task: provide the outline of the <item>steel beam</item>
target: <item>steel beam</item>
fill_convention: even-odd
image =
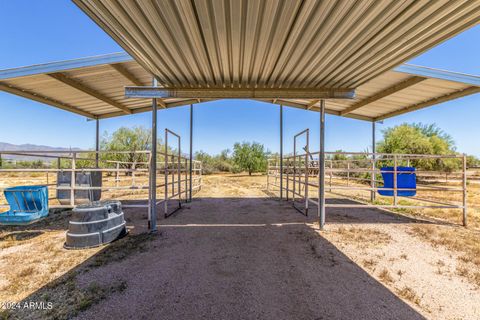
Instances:
[[[38,94],[24,90],[25,89],[18,88],[4,83],[0,83],[0,90],[16,95],[35,101],[52,106],[56,107],[63,110],[78,114],[84,116],[88,118],[95,119],[98,117],[91,113],[82,110],[75,107],[71,105],[48,97],[40,96]]]
[[[125,93],[126,97],[131,98],[188,98],[211,99],[276,99],[280,98],[289,99],[311,99],[316,98],[341,99],[353,99],[355,95],[355,90],[348,88],[337,88],[339,89],[325,88],[293,89],[277,89],[265,88],[263,89],[245,88],[162,88],[145,86],[143,87],[125,87]]]
[[[325,223],[325,101],[321,99],[320,104],[320,135],[319,168],[318,194],[318,210],[319,226],[320,230],[323,230]]]
[[[127,114],[132,114],[132,110],[125,106],[107,97],[95,90],[74,79],[69,77],[63,73],[51,73],[47,75],[55,79],[88,95],[104,102],[112,106],[121,110]]]
[[[110,64],[111,67],[134,85],[137,86],[143,86],[144,84],[135,76],[129,71],[128,71],[122,63],[116,63],[114,64]]]
[[[157,162],[157,103],[156,98],[152,98],[152,126],[151,130],[152,137],[151,141],[152,145],[151,149],[150,170],[150,177],[149,208],[149,228],[151,232],[155,232],[157,229],[157,223],[156,200],[156,184]],[[153,82],[153,86],[157,86],[157,81],[154,77]]]
[[[307,110],[309,110],[313,108],[320,100],[316,99],[314,100],[312,100],[306,107]]]
[[[415,85],[423,81],[427,80],[427,78],[415,76],[408,79],[381,91],[376,94],[372,96],[359,101],[350,107],[344,110],[340,111],[340,115],[343,116],[368,105],[402,90]]]
[[[134,75],[121,63],[116,63],[114,64],[110,64],[111,67],[129,81],[134,85],[137,86],[143,86],[144,84]],[[157,99],[157,104],[162,108],[166,108],[166,106],[165,102],[160,99]]]
[[[308,108],[311,103],[309,104],[301,103],[292,101],[292,100],[281,99],[277,99],[276,102],[271,102],[274,100],[268,99],[270,100],[264,99],[256,99],[254,100],[260,101],[274,103],[274,104],[297,108],[304,110],[307,109],[312,111],[319,112],[320,110],[321,109],[314,104],[308,109]],[[370,117],[364,116],[356,114],[348,114],[344,116],[346,117],[361,120],[370,122],[374,120]],[[325,108],[325,113],[333,115],[340,116],[340,112],[338,111]]]

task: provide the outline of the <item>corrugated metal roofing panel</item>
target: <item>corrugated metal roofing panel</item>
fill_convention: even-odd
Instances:
[[[120,53],[121,60],[111,59],[116,55],[108,55],[111,63],[97,63],[106,59],[97,56],[97,60],[88,58],[75,60],[77,64],[74,69],[65,69],[65,65],[73,65],[67,61],[47,64],[43,74],[41,66],[19,68],[0,71],[0,89],[9,92],[48,104],[92,118],[103,118],[128,114],[118,108],[49,76],[49,74],[61,73],[68,78],[125,107],[132,113],[150,111],[151,100],[145,99],[126,99],[124,87],[137,83],[149,86],[153,77],[135,61],[131,59],[127,61]],[[409,107],[417,106],[429,101],[436,103],[446,101],[462,95],[463,89],[468,94],[475,93],[475,88],[480,91],[479,87],[472,85],[480,82],[477,76],[467,75],[409,65],[403,65],[398,69],[409,71],[405,73],[397,70],[387,72],[357,88],[356,98],[348,100],[328,100],[326,104],[328,113],[366,120],[371,120],[410,110]],[[318,100],[295,99],[278,99],[265,101],[309,110],[318,111]],[[195,99],[168,98],[161,101],[160,108],[164,106],[168,108],[199,102]],[[398,85],[412,80],[417,79],[398,91]],[[347,113],[345,111],[364,102],[369,102]],[[17,77],[9,78],[5,75],[17,74]],[[435,100],[452,94],[446,99]],[[121,72],[114,65],[120,65]]]
[[[107,32],[147,70],[156,75],[163,86],[182,88],[186,87],[301,88],[357,88],[396,66],[479,22],[480,18],[480,2],[468,0],[439,0],[433,1],[400,0],[329,1],[303,0],[212,0],[174,1],[152,0],[125,1],[75,0],[73,1]]]

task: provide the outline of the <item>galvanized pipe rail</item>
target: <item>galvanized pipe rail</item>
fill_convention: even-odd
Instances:
[[[466,161],[466,155],[434,155],[373,153],[357,152],[324,152],[328,157],[332,158],[336,156],[364,156],[366,159],[350,159],[342,160],[324,159],[328,165],[325,169],[325,176],[331,177],[327,186],[324,182],[323,189],[330,193],[340,195],[349,198],[359,199],[350,194],[337,193],[336,191],[363,191],[377,194],[378,190],[393,191],[392,203],[373,203],[378,197],[370,197],[361,204],[325,204],[325,207],[348,208],[356,208],[419,209],[431,208],[442,209],[461,209],[463,225],[467,225],[468,204],[467,199],[467,184],[468,179]],[[313,158],[314,154],[318,156],[320,152],[306,152],[302,154],[296,154],[296,147],[294,144],[294,154],[285,156],[283,162],[284,185],[283,189],[287,195],[287,200],[290,200],[289,195],[300,197],[308,203],[319,205],[318,197],[311,197],[308,190],[318,188],[319,184],[314,182],[319,175],[319,160]],[[457,173],[461,177],[460,186],[444,185],[435,185],[421,182],[428,172],[437,176],[442,171],[436,170],[418,170],[422,174],[422,179],[418,179],[416,189],[398,187],[398,166],[404,163],[408,165],[415,160],[427,160],[430,159],[438,160],[447,159],[458,159],[461,163],[461,172]],[[442,192],[457,193],[461,194],[461,200],[457,201],[451,200],[445,200],[440,194],[439,199],[419,196],[407,197],[408,203],[400,202],[404,197],[399,194],[403,191],[414,191],[421,192],[429,191],[438,194]],[[268,161],[267,176],[268,187],[279,191],[282,185],[277,182],[280,176],[278,163],[280,159],[272,159]],[[393,174],[393,188],[382,187],[383,180],[376,179],[382,172]],[[381,170],[382,164],[389,164],[394,168],[390,171]],[[307,159],[308,164],[297,165],[299,159]],[[358,175],[367,175],[364,177],[358,177]]]
[[[148,198],[152,197],[149,189],[166,187],[164,183],[156,183],[154,187],[145,181],[150,170],[151,154],[150,150],[136,151],[94,151],[90,150],[40,151],[2,151],[1,154],[29,157],[52,159],[64,159],[70,161],[69,168],[64,168],[60,166],[51,169],[51,164],[43,168],[0,168],[0,191],[12,186],[9,179],[2,176],[12,174],[25,174],[25,180],[34,173],[45,173],[46,177],[38,177],[39,184],[48,186],[50,191],[56,192],[57,190],[70,192],[70,204],[51,204],[50,208],[71,208],[76,204],[75,191],[79,190],[88,191],[100,190],[105,191],[125,191],[134,193],[149,190]],[[175,161],[161,162],[157,161],[158,166],[155,174],[168,176],[173,171],[182,175],[182,179],[175,179],[175,186],[185,183],[183,188],[176,188],[177,192],[167,192],[162,199],[155,201],[156,205],[160,204],[175,197],[180,197],[184,194],[193,194],[201,190],[202,178],[202,165],[200,161],[192,160],[192,177],[189,173],[189,158],[182,156],[178,159],[175,154]],[[75,183],[75,179],[71,179],[71,184],[67,186],[59,186],[55,183],[50,183],[49,174],[57,174],[61,172],[70,172],[74,175],[85,171],[94,172],[103,172],[114,176],[112,185],[92,186],[80,186]],[[107,157],[114,154],[121,155],[132,154],[136,157],[145,157],[145,161],[128,162],[130,161],[102,160],[102,156]],[[124,204],[124,208],[150,208],[149,203],[139,203],[137,204]],[[87,167],[79,166],[79,161],[97,165],[97,158],[99,167]],[[163,151],[156,154],[167,159],[170,155],[165,155]],[[49,197],[49,201],[55,201],[57,197]],[[125,174],[127,178],[120,178],[120,174]],[[0,204],[0,208],[9,207],[4,204]],[[189,190],[190,176],[192,191]],[[119,165],[128,166],[128,168],[121,168]],[[125,186],[121,182],[128,182]],[[182,162],[178,166],[180,158]],[[42,183],[44,179],[48,183]],[[167,186],[169,191],[171,186]],[[177,190],[181,190],[180,195]],[[106,181],[109,182],[107,175]],[[88,157],[82,156],[86,154]]]

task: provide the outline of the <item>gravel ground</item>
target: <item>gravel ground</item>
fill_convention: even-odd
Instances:
[[[76,280],[79,288],[86,289],[94,283],[100,288],[109,288],[115,283],[125,283],[125,289],[105,293],[77,315],[78,319],[359,319],[480,319],[480,290],[456,273],[458,254],[440,246],[434,247],[413,234],[413,229],[425,224],[375,209],[327,209],[327,229],[319,233],[315,226],[315,209],[309,217],[304,217],[289,204],[268,197],[264,187],[265,177],[236,176],[206,176],[204,186],[193,202],[167,219],[158,218],[159,232],[132,252],[132,248],[124,255],[117,251],[115,262],[88,268],[88,272],[83,272],[87,261],[69,271],[78,273]],[[146,213],[142,210],[125,210],[132,236],[146,229]],[[36,294],[41,296],[43,289],[39,288]],[[105,252],[112,248],[107,246]]]
[[[259,189],[233,183],[229,190],[220,188],[225,179],[212,179],[188,210],[184,209],[166,220],[159,220],[160,233],[156,240],[150,243],[150,249],[129,259],[89,272],[81,281],[86,285],[92,278],[106,283],[123,279],[129,284],[125,292],[115,294],[80,315],[78,319],[114,319],[125,318],[148,319],[423,319],[422,315],[370,275],[324,238],[319,236],[311,223],[315,218],[306,219],[288,204],[265,198],[265,194]],[[242,198],[226,198],[224,193],[242,194]],[[202,197],[217,189],[224,190],[213,197]],[[385,215],[384,220],[398,221]]]

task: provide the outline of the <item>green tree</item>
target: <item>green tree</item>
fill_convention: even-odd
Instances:
[[[242,143],[235,143],[233,153],[233,161],[236,167],[243,171],[247,171],[250,175],[254,172],[261,172],[266,170],[267,166],[267,153],[264,149],[263,145],[256,142],[250,143],[244,142]]]
[[[230,151],[227,149],[222,151],[219,155],[213,155],[215,156],[210,155],[203,151],[195,152],[195,159],[201,161],[202,161],[203,174],[210,174],[218,172],[233,172],[234,170],[232,160],[230,156],[229,157]]]
[[[117,161],[121,163],[119,165],[121,169],[132,168],[135,162],[136,168],[144,166],[140,163],[144,163],[148,161],[148,156],[144,153],[135,153],[138,151],[151,150],[151,130],[141,126],[132,128],[122,127],[117,130],[111,135],[105,134],[101,141],[100,147],[102,151],[118,152],[120,153],[108,153],[102,154],[101,159],[103,161]],[[162,147],[159,145],[158,150]]]
[[[378,143],[378,152],[383,153],[418,154],[443,155],[450,155],[455,154],[455,146],[452,138],[434,124],[426,125],[420,123],[410,124],[405,123],[385,130],[383,132],[383,140]],[[428,170],[439,170],[452,171],[460,168],[460,162],[456,159],[420,159],[416,160],[412,160],[411,164],[416,167]]]

